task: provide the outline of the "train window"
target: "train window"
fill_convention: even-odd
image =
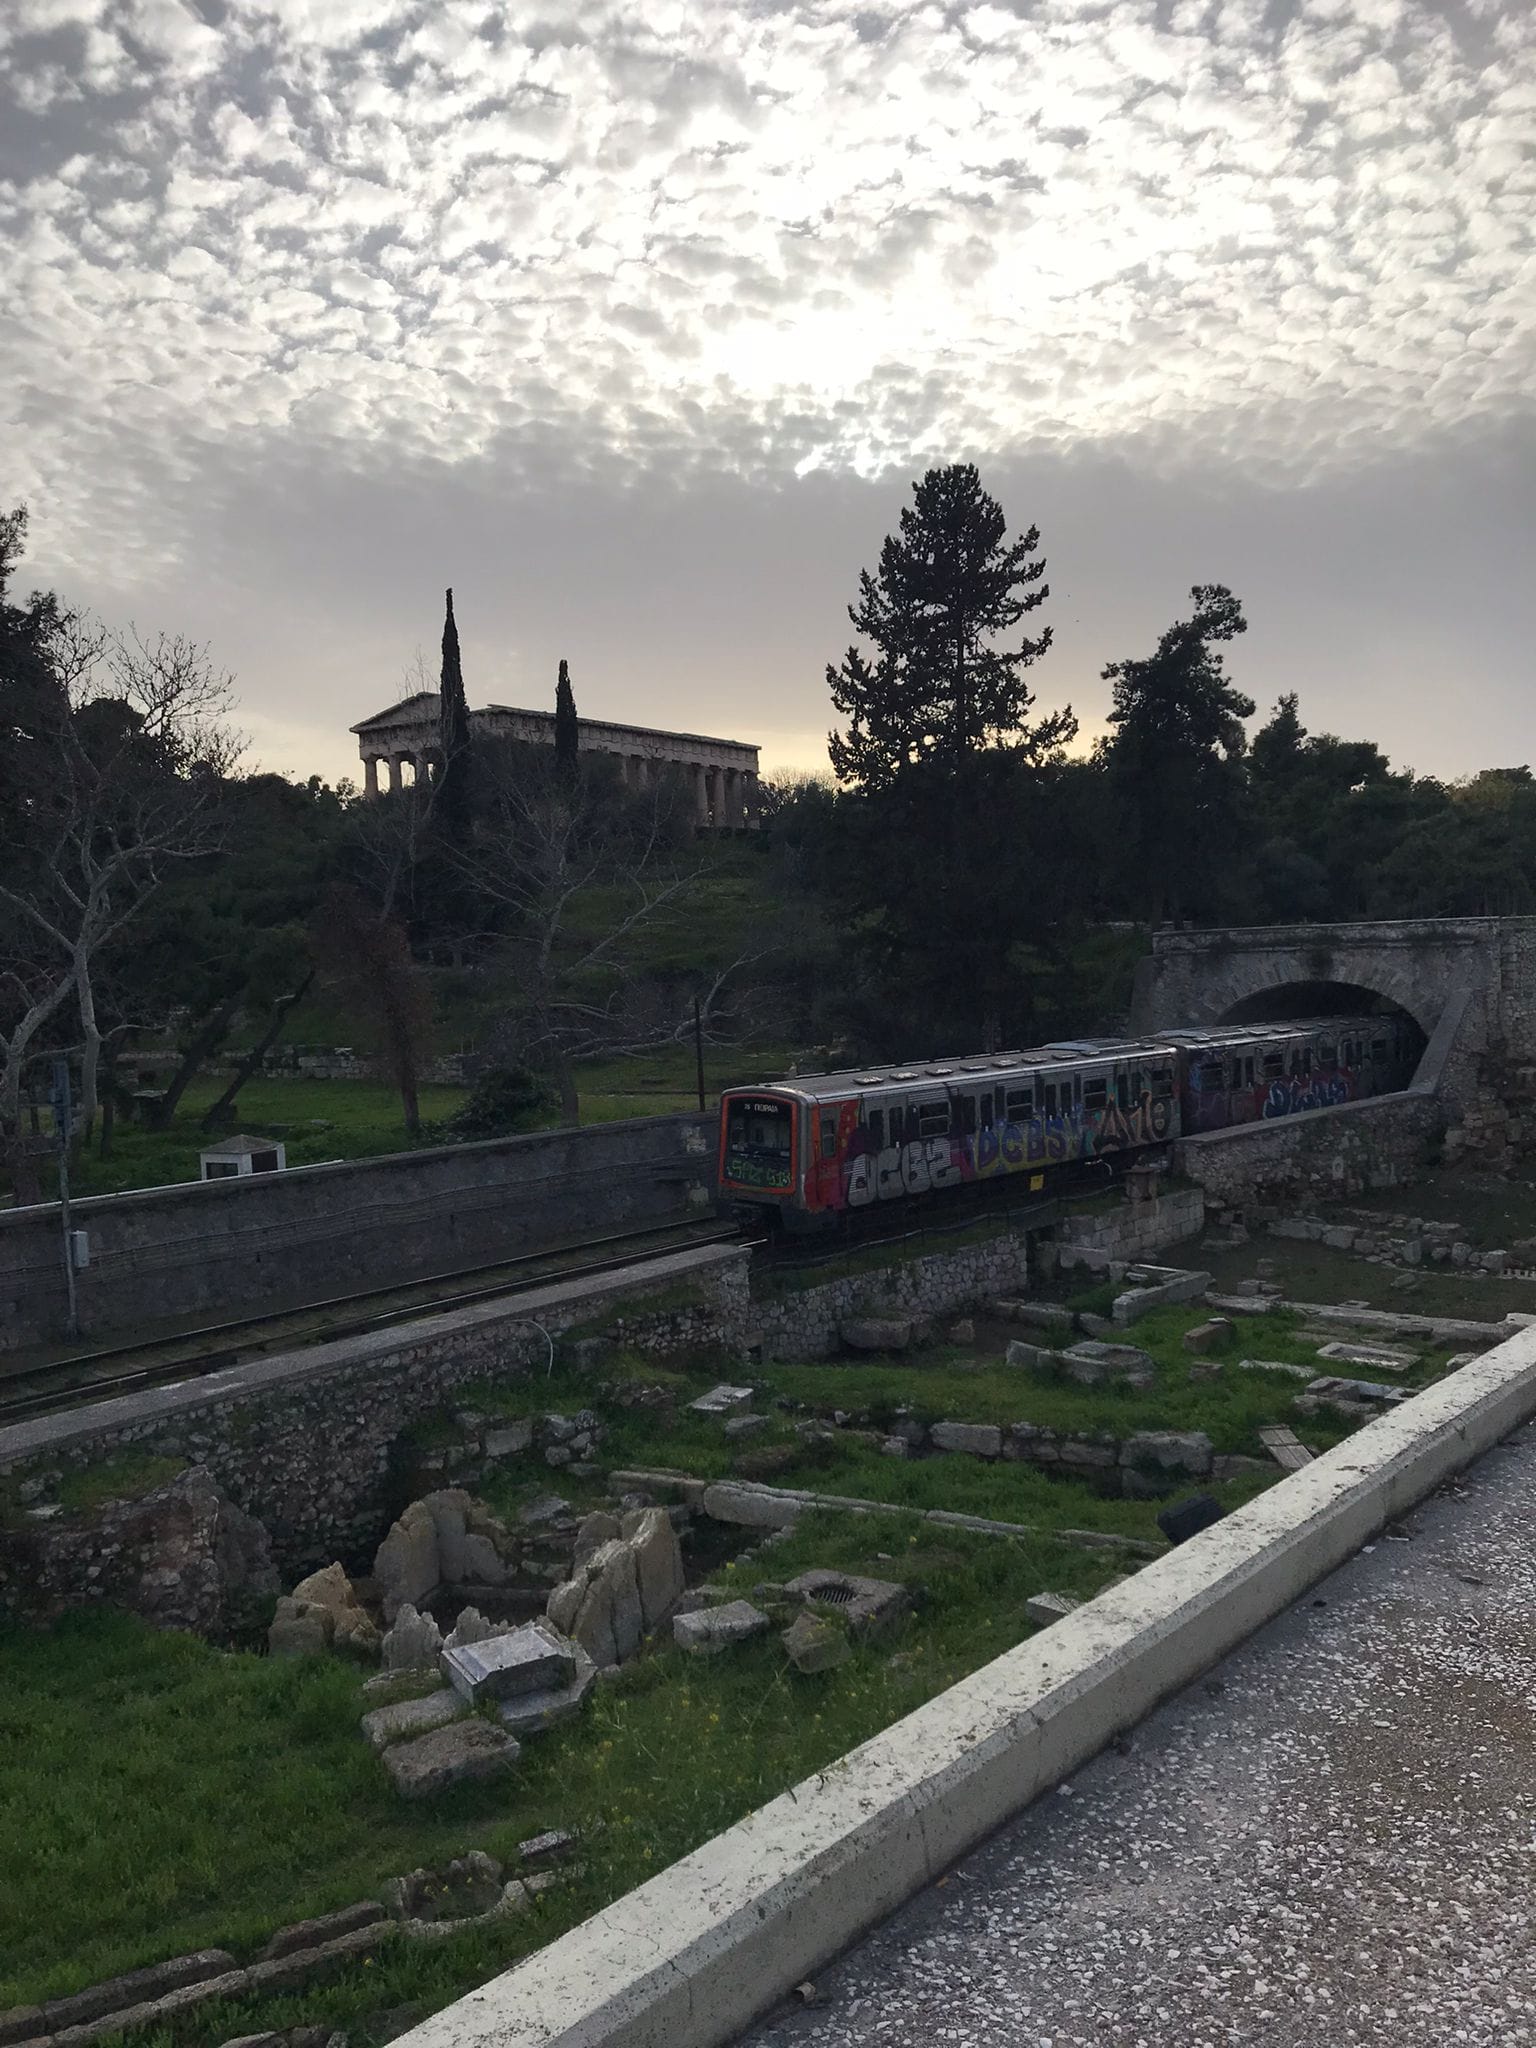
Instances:
[[[900,1146],[905,1140],[905,1110],[900,1106],[893,1106],[889,1114],[890,1127],[889,1142],[891,1146]]]
[[[1307,1046],[1292,1047],[1290,1062],[1290,1074],[1292,1078],[1306,1078],[1311,1073],[1311,1049]]]
[[[1196,1084],[1200,1092],[1219,1092],[1225,1086],[1225,1069],[1220,1061],[1206,1063],[1198,1070]]]
[[[1056,1115],[1057,1105],[1057,1091],[1054,1083],[1047,1083],[1042,1086],[1041,1093],[1042,1115],[1051,1116]]]
[[[1243,1084],[1252,1087],[1255,1082],[1255,1064],[1253,1056],[1247,1056],[1242,1060]]]
[[[1006,1119],[1011,1120],[1028,1120],[1034,1114],[1034,1101],[1032,1089],[1008,1089],[1005,1097]]]
[[[866,1125],[871,1143],[876,1152],[884,1149],[884,1113],[877,1109],[867,1114]]]
[[[1102,1074],[1086,1076],[1084,1086],[1083,1103],[1086,1110],[1092,1112],[1101,1112],[1106,1108],[1108,1100],[1108,1077]]]
[[[824,1114],[820,1118],[820,1141],[821,1157],[825,1160],[833,1159],[836,1155],[837,1147],[837,1118],[835,1114]]]
[[[1270,1080],[1283,1078],[1284,1066],[1283,1054],[1277,1049],[1264,1054],[1262,1058],[1262,1075],[1265,1080]]]
[[[1173,1081],[1172,1070],[1166,1067],[1155,1067],[1150,1070],[1147,1077],[1152,1097],[1156,1100],[1169,1100],[1173,1092]]]
[[[980,1096],[978,1114],[978,1122],[982,1128],[990,1127],[993,1122],[993,1095],[988,1093]]]
[[[950,1103],[946,1098],[933,1102],[927,1102],[916,1105],[917,1135],[921,1138],[948,1134],[950,1126]]]
[[[1338,1047],[1333,1043],[1327,1040],[1318,1042],[1318,1062],[1324,1067],[1335,1067],[1338,1062]]]
[[[968,1094],[963,1095],[957,1094],[953,1099],[952,1134],[961,1137],[973,1135],[976,1128],[976,1098]]]
[[[1122,1111],[1130,1108],[1132,1099],[1130,1079],[1125,1069],[1116,1071],[1115,1080],[1115,1096],[1117,1105]]]

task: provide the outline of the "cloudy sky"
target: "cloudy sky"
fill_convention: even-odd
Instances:
[[[1044,702],[1073,701],[1091,734],[1106,708],[1103,662],[1145,650],[1200,580],[1230,582],[1250,612],[1233,673],[1262,703],[1295,686],[1309,725],[1379,738],[1398,759],[1444,775],[1536,757],[1536,254],[1536,5],[1513,0],[645,0],[0,0],[0,499],[32,505],[31,575],[116,620],[189,629],[236,672],[255,756],[292,772],[356,770],[349,724],[397,698],[418,645],[434,660],[444,584],[455,585],[471,702],[547,703],[564,654],[584,713],[757,739],[767,765],[824,761],[825,668],[850,637],[844,607],[923,466],[974,459],[1015,525],[1040,525],[1057,645],[1034,673]]]

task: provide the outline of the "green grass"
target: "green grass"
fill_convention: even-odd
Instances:
[[[1320,1244],[1283,1239],[1258,1232],[1248,1244],[1231,1250],[1191,1249],[1182,1259],[1212,1273],[1217,1292],[1233,1287],[1238,1280],[1255,1276],[1260,1258],[1273,1263],[1273,1277],[1288,1299],[1325,1304],[1359,1300],[1374,1308],[1409,1315],[1447,1315],[1494,1323],[1509,1312],[1536,1312],[1536,1287],[1529,1281],[1460,1274],[1440,1265],[1413,1269],[1383,1265]],[[1404,1189],[1404,1213],[1409,1213],[1417,1189]],[[1406,1276],[1412,1285],[1398,1285]]]
[[[67,1514],[86,1514],[110,1500],[135,1500],[168,1481],[185,1468],[185,1459],[140,1453],[127,1453],[102,1463],[74,1469],[65,1474],[58,1487],[58,1499]]]
[[[387,1876],[479,1846],[506,1859],[518,1838],[550,1826],[577,1829],[587,1844],[581,1874],[515,1923],[420,1946],[397,1943],[335,1984],[303,1994],[203,2008],[174,2029],[176,2042],[209,2042],[302,2020],[354,2027],[406,2002],[430,2009],[512,1962],[1029,1634],[1022,1602],[1043,1587],[1088,1597],[1114,1574],[1114,1562],[1043,1539],[998,1541],[882,1520],[812,1517],[762,1561],[721,1573],[727,1583],[786,1576],[815,1562],[900,1579],[914,1590],[918,1610],[891,1638],[859,1649],[849,1665],[813,1680],[793,1672],[772,1634],[727,1658],[696,1662],[663,1648],[596,1693],[582,1719],[527,1745],[512,1777],[418,1806],[401,1803],[357,1731],[359,1676],[338,1660],[272,1660],[219,1650],[100,1611],[72,1616],[48,1634],[0,1631],[0,1831],[11,1848],[0,1869],[0,2005],[60,1995],[120,1970],[202,1945],[226,1945],[248,1960],[277,1925],[370,1895]]]

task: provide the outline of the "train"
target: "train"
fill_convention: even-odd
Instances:
[[[993,1181],[1018,1182],[1044,1194],[1095,1161],[1112,1168],[1188,1135],[1283,1117],[1402,1089],[1411,1078],[1423,1041],[1412,1021],[1400,1013],[1331,1016],[1172,1030],[1147,1038],[1070,1040],[1027,1049],[897,1066],[876,1065],[727,1089],[721,1099],[717,1164],[720,1207],[788,1232],[822,1231],[895,1203],[925,1203],[948,1192]]]

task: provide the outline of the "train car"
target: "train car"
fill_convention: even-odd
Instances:
[[[721,1205],[767,1218],[786,1230],[814,1230],[899,1202],[924,1202],[948,1190],[1017,1177],[1042,1190],[1090,1160],[1109,1162],[1165,1145],[1179,1135],[1290,1114],[1401,1088],[1412,1075],[1414,1027],[1400,1017],[1364,1016],[1185,1029],[1150,1039],[1060,1041],[1042,1047],[939,1062],[849,1070],[726,1091],[721,1104],[718,1168]]]
[[[1414,1025],[1396,1014],[1316,1018],[1208,1027],[1168,1033],[1179,1054],[1181,1123],[1185,1132],[1196,1133],[1281,1117],[1401,1090],[1411,1078],[1420,1042]]]
[[[1046,1170],[1164,1142],[1178,1129],[1176,1053],[1166,1041],[1073,1041],[976,1058],[798,1077],[768,1086],[727,1091],[722,1100],[718,1170],[722,1202],[776,1215],[786,1228],[815,1227],[843,1216],[980,1182],[1023,1175],[1043,1186]]]

